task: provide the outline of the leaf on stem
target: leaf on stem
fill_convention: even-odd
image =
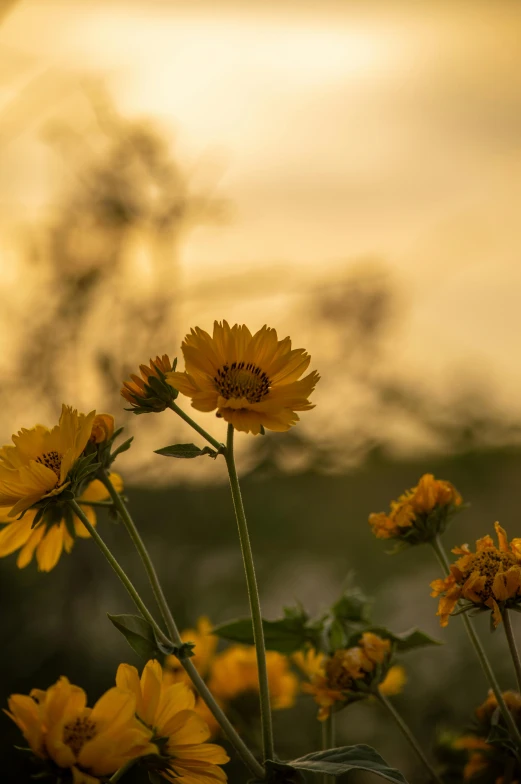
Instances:
[[[107,614],[109,619],[117,629],[121,632],[137,655],[146,660],[154,658],[158,655],[158,645],[151,625],[143,617],[129,614],[113,615]]]
[[[376,750],[365,744],[339,747],[309,754],[288,763],[290,767],[300,770],[305,770],[315,774],[325,774],[338,777],[354,770],[362,770],[370,772],[395,784],[407,784],[406,780],[399,771],[389,766]]]
[[[402,633],[394,633],[384,627],[372,626],[368,626],[364,631],[373,633],[385,639],[391,640],[395,645],[396,651],[401,653],[418,648],[435,645],[442,645],[442,642],[433,638],[415,627]],[[349,641],[349,645],[356,645],[361,633],[357,632]]]
[[[285,618],[273,621],[262,619],[266,649],[277,651],[284,654],[290,654],[301,649],[308,643],[318,647],[322,627],[320,623],[310,623],[307,614],[299,609],[290,608],[285,610]],[[235,620],[218,626],[213,629],[212,633],[233,642],[250,645],[254,644],[253,629],[251,618],[244,618]]]
[[[155,450],[155,453],[163,456],[186,459],[190,459],[206,455],[215,459],[218,455],[218,452],[205,445],[202,449],[193,444],[176,444]]]

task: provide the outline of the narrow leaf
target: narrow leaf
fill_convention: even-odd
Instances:
[[[416,628],[413,628],[402,633],[396,634],[384,627],[370,626],[363,631],[371,632],[385,639],[389,639],[395,643],[397,652],[404,652],[418,648],[435,645],[442,645],[442,642],[433,638],[429,635]],[[359,638],[361,633],[358,633],[350,639],[350,645],[355,645],[357,641],[355,638]]]
[[[407,784],[406,780],[399,771],[388,766],[384,759],[371,747],[364,744],[339,747],[309,754],[288,763],[291,767],[317,774],[325,774],[338,777],[353,770],[364,770],[370,772],[395,784]]]
[[[177,458],[190,459],[206,455],[216,458],[218,453],[209,447],[204,447],[201,449],[193,444],[177,444],[169,446],[154,451],[159,455]]]

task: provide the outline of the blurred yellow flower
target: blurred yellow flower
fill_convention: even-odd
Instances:
[[[193,651],[194,655],[190,659],[204,679],[207,675],[215,654],[218,643],[218,637],[210,633],[213,627],[208,617],[203,616],[198,619],[197,628],[182,630],[181,637],[183,642],[192,642],[195,646]],[[179,661],[175,656],[171,655],[166,657],[164,679],[169,678],[174,682],[184,681],[190,685],[191,681]]]
[[[436,480],[432,474],[426,474],[421,477],[417,486],[407,491],[396,500],[391,502],[391,510],[389,514],[383,513],[372,513],[369,517],[369,523],[376,537],[388,539],[392,538],[401,540],[410,544],[416,544],[430,540],[437,534],[443,531],[450,516],[462,503],[462,497],[450,482],[443,480]]]
[[[312,695],[319,706],[318,718],[321,722],[327,719],[335,703],[340,703],[339,708],[355,700],[370,697],[376,687],[382,694],[391,695],[400,693],[406,681],[405,671],[399,665],[389,666],[392,653],[391,641],[380,637],[372,632],[366,632],[361,635],[358,645],[345,649],[339,649],[329,656],[310,650],[293,655],[294,660],[310,681],[301,686],[304,692]]]
[[[143,755],[157,754],[158,748],[151,742],[152,732],[135,718],[136,701],[133,694],[113,687],[101,697],[92,709],[87,707],[85,692],[62,676],[56,684],[45,691],[35,689],[28,695],[15,694],[9,698],[7,715],[17,724],[35,755],[42,760],[50,760],[58,766],[62,775],[72,775],[72,784],[98,784],[99,778],[109,776],[130,760]]]
[[[286,431],[299,420],[297,412],[314,408],[308,399],[320,377],[315,371],[300,379],[310,363],[310,358],[304,349],[292,349],[290,337],[279,341],[275,330],[265,326],[253,335],[245,325],[230,327],[225,320],[222,324],[215,321],[212,336],[197,326],[185,339],[182,345],[186,371],[167,373],[167,380],[173,388],[192,399],[192,406],[200,411],[207,412],[217,409],[217,416],[223,418],[237,430],[258,434],[265,428],[275,431]]]
[[[186,629],[181,632],[182,641],[195,643],[194,654],[191,660],[203,678],[207,679],[218,644],[218,636],[211,634],[212,624],[208,617],[204,616],[198,619],[196,629]],[[166,684],[183,682],[194,691],[193,683],[177,658],[171,655],[166,657],[164,665],[163,682]],[[195,701],[195,710],[204,720],[208,725],[212,737],[218,734],[220,726],[206,704],[194,690]]]
[[[136,413],[155,412],[160,412],[165,410],[172,395],[167,384],[163,390],[162,378],[174,368],[170,360],[166,354],[161,357],[156,356],[155,360],[150,359],[149,366],[142,364],[139,368],[141,377],[131,373],[130,381],[125,381],[121,390],[121,394],[130,404]]]
[[[518,604],[521,599],[521,538],[515,538],[509,543],[504,529],[496,521],[495,528],[498,539],[497,548],[489,534],[476,542],[476,552],[472,553],[467,544],[454,548],[452,552],[461,556],[450,568],[450,575],[443,579],[437,579],[431,583],[432,597],[440,596],[438,611],[441,626],[447,626],[450,615],[460,599],[464,599],[472,605],[492,610],[494,627],[501,623],[501,608]]]
[[[487,739],[494,726],[496,712],[499,704],[491,690],[486,700],[475,711],[477,723],[473,732],[461,736],[452,741],[452,749],[467,751],[467,760],[463,766],[462,777],[465,782],[475,780],[479,774],[479,781],[494,782],[500,784],[507,781],[519,781],[519,764],[516,758],[514,750],[508,750],[505,746],[488,743]],[[517,725],[521,727],[521,695],[513,691],[505,691],[502,695],[505,702]]]
[[[161,665],[153,659],[145,665],[140,679],[136,668],[123,663],[118,669],[116,681],[118,687],[135,695],[136,701],[136,715],[153,731],[162,759],[158,760],[157,771],[166,779],[174,784],[214,784],[219,781],[226,781],[226,774],[219,766],[230,760],[221,746],[205,743],[210,734],[207,724],[194,710],[195,700],[193,692],[183,683],[174,683],[164,679]]]
[[[20,549],[17,561],[18,568],[24,568],[31,562],[35,553],[39,571],[48,572],[56,565],[63,551],[70,553],[74,544],[75,537],[90,538],[90,534],[78,517],[70,510],[59,508],[49,510],[34,528],[32,527],[37,510],[28,510],[22,519],[14,519],[9,516],[9,507],[0,509],[0,541],[0,557],[7,556]],[[88,502],[104,501],[109,498],[109,494],[102,482],[96,479],[90,482],[77,501],[91,524],[95,527],[97,520],[95,510]],[[109,478],[118,492],[122,492],[123,484],[121,477],[116,474],[110,474]],[[66,520],[64,515],[70,515],[70,519]],[[74,538],[71,534],[70,526],[74,532]]]
[[[213,662],[209,679],[209,687],[213,694],[221,701],[225,703],[235,699],[240,695],[250,692],[259,693],[259,687],[256,651],[253,646],[234,645],[217,655]],[[287,657],[275,651],[266,651],[266,658],[269,690],[272,702],[272,708],[276,710],[288,708],[294,704],[298,688],[298,680],[289,667],[289,661]]]
[[[94,443],[97,444],[101,443],[110,439],[114,433],[115,425],[114,417],[109,414],[100,414],[95,416],[92,426],[91,434],[89,440]]]
[[[39,501],[60,494],[68,485],[67,476],[84,449],[91,435],[95,412],[91,412],[87,415],[79,413],[70,407],[63,405],[59,423],[51,430],[38,424],[33,429],[23,429],[12,437],[14,444],[0,448],[0,505],[10,507],[9,516],[15,517]]]

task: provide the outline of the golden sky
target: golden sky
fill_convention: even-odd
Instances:
[[[232,206],[225,224],[202,226],[191,233],[181,250],[181,330],[196,321],[209,328],[214,317],[249,321],[255,328],[266,321],[286,333],[295,329],[294,297],[340,278],[363,258],[381,258],[404,293],[404,318],[388,360],[436,391],[458,382],[458,372],[488,386],[498,406],[521,416],[521,369],[518,361],[521,314],[520,142],[521,138],[521,7],[516,2],[269,2],[57,2],[21,0],[0,28],[0,196],[3,210],[2,273],[5,292],[16,282],[12,227],[46,215],[53,195],[66,175],[38,138],[43,124],[60,115],[83,129],[81,86],[86,78],[103,77],[122,115],[154,117],[170,135],[180,157],[195,177],[210,177]],[[324,350],[311,322],[299,320],[299,338],[319,359]],[[31,96],[29,112],[17,106],[24,89]],[[239,275],[244,298],[228,282]]]

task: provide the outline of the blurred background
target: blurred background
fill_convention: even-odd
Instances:
[[[463,726],[487,688],[457,620],[441,632],[427,584],[437,576],[437,566],[422,548],[390,558],[371,535],[366,521],[427,471],[454,482],[472,508],[456,520],[446,538],[448,547],[483,536],[498,518],[511,536],[520,536],[518,489],[521,470],[521,365],[517,360],[521,322],[521,214],[521,93],[520,6],[512,0],[490,2],[350,2],[112,0],[1,0],[0,5],[0,372],[0,429],[4,444],[19,427],[55,423],[63,400],[82,410],[112,411],[136,441],[118,462],[137,521],[156,560],[181,627],[206,612],[216,623],[247,612],[246,593],[224,467],[219,461],[169,461],[152,450],[193,436],[171,413],[137,418],[123,411],[120,383],[138,364],[163,351],[174,356],[191,325],[211,329],[213,319],[246,322],[254,331],[266,323],[308,350],[322,378],[312,399],[317,405],[291,433],[237,438],[265,616],[273,618],[296,599],[316,614],[337,597],[349,572],[375,601],[375,619],[399,632],[416,624],[448,644],[409,655],[409,685],[396,702],[428,746],[437,730]],[[119,661],[139,662],[104,614],[130,611],[129,601],[90,542],[80,541],[50,574],[39,574],[34,564],[19,573],[13,555],[0,563],[2,597],[1,696],[49,685],[64,673],[87,689],[93,702],[111,684]],[[415,781],[416,763],[375,705],[356,704],[341,714],[339,743],[368,742]],[[276,714],[279,755],[286,759],[320,747],[314,704],[303,695],[296,708]],[[0,755],[4,781],[25,781],[26,764],[10,746],[20,738],[6,718]],[[505,687],[514,685],[502,634],[489,635],[486,618],[476,619]],[[120,528],[102,519],[103,533],[132,573],[140,568]],[[225,426],[208,413],[198,419],[218,438]],[[229,766],[232,782],[246,779],[240,766]]]

